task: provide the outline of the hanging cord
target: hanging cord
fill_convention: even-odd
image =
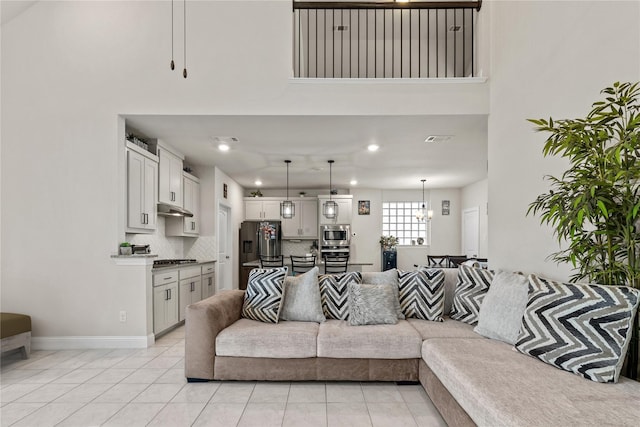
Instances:
[[[330,187],[329,191],[330,201],[332,200],[332,165],[334,161],[333,160],[329,160],[328,162],[330,165]]]
[[[170,69],[173,70],[175,69],[174,54],[174,1],[172,0],[171,3],[171,56]]]
[[[184,63],[183,76],[186,80],[187,76],[186,59],[186,0],[183,0],[184,8],[184,51],[183,49],[184,57]]]

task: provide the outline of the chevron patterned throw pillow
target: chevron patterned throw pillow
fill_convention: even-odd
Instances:
[[[288,267],[280,267],[282,268],[264,269],[258,268],[251,270],[245,295],[242,312],[242,317],[267,323],[278,323],[279,315],[282,306],[282,302],[284,294],[284,280],[287,275]]]
[[[445,278],[444,273],[441,269],[421,269],[413,271],[402,271],[398,270],[399,284],[399,300],[401,308],[406,318],[415,318],[433,321],[443,321],[442,317],[444,308],[444,282]]]
[[[607,286],[591,284],[562,283],[529,275],[529,297],[516,347],[520,352],[537,358],[546,363],[596,382],[617,382],[631,337],[631,329],[640,298],[640,291],[626,286]]]
[[[458,270],[458,282],[455,290],[453,304],[450,315],[451,319],[458,320],[473,325],[477,324],[480,307],[492,281],[494,276],[494,272],[486,269],[477,268],[461,265]]]
[[[321,301],[324,314],[327,319],[347,320],[349,315],[348,296],[348,283],[362,283],[362,276],[360,272],[349,272],[338,275],[323,275],[319,276],[319,284],[321,297]]]

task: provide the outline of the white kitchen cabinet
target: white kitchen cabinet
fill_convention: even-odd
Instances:
[[[134,233],[152,232],[156,229],[157,219],[157,199],[158,177],[158,157],[128,143],[127,150],[127,231]]]
[[[318,221],[320,225],[329,224],[351,224],[352,218],[353,203],[352,198],[354,196],[346,195],[338,195],[332,196],[331,200],[335,201],[338,205],[338,213],[335,219],[328,219],[322,214],[324,201],[325,202],[329,200],[329,196],[318,196]]]
[[[200,184],[198,178],[183,171],[183,208],[193,213],[193,217],[167,217],[165,221],[165,236],[180,236],[195,237],[199,235],[200,215]]]
[[[179,319],[178,288],[178,271],[157,273],[153,275],[153,330],[156,335],[173,326],[178,323]]]
[[[207,263],[202,265],[202,299],[204,299],[214,295],[216,291],[215,286],[215,263]]]
[[[179,207],[183,207],[183,158],[177,155],[163,147],[158,146],[159,164],[159,191],[158,196],[159,202],[170,205]]]
[[[295,210],[295,216],[290,219],[282,219],[282,233],[283,239],[317,239],[318,235],[318,203],[316,199],[307,199],[303,200],[294,200]]]
[[[254,200],[257,198],[245,199],[245,220],[280,220],[280,205],[281,199],[259,200]]]
[[[185,319],[186,313],[186,307],[189,305],[199,301],[202,299],[202,284],[201,267],[199,266],[193,267],[183,268],[179,270],[179,320],[181,321]]]

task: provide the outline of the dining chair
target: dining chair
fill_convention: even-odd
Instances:
[[[297,256],[291,255],[291,270],[293,275],[300,274],[304,273],[312,269],[315,265],[316,260],[316,256],[313,255],[309,256]]]
[[[447,255],[427,255],[427,264],[429,267],[444,268],[449,267],[449,256]]]
[[[469,259],[466,255],[460,255],[458,256],[450,256],[448,257],[449,263],[449,267],[454,268],[458,268],[460,264],[461,264]]]
[[[346,273],[348,268],[348,262],[349,258],[348,254],[343,256],[324,256],[324,274],[333,274]]]
[[[283,267],[284,265],[283,255],[280,255],[276,256],[261,256],[260,259],[261,268],[266,268]]]

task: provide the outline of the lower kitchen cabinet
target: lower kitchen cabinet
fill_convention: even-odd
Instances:
[[[177,280],[171,283],[153,287],[153,321],[154,319],[153,330],[156,335],[178,323],[179,308],[178,301],[178,285]]]
[[[181,321],[185,319],[186,313],[186,307],[189,305],[199,301],[202,299],[202,283],[201,276],[199,276],[180,280],[180,291],[179,320]]]
[[[202,299],[206,299],[215,294],[215,278],[214,274],[208,274],[202,276]]]

